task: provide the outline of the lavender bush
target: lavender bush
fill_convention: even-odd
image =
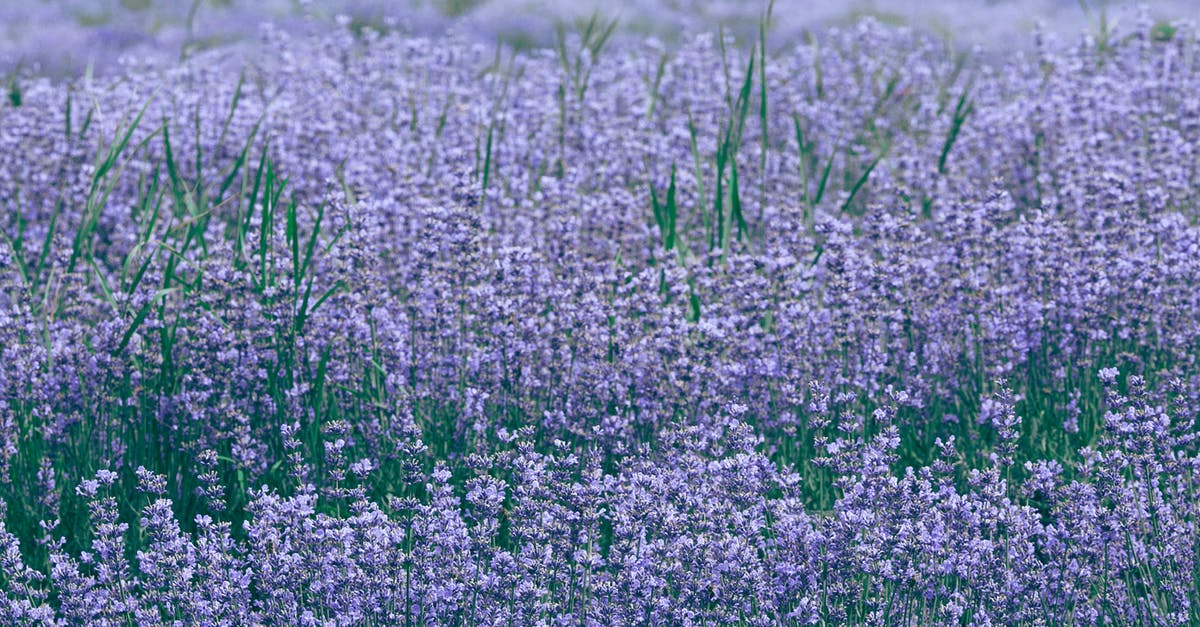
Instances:
[[[1065,41],[1043,33],[1029,52],[984,59],[912,30],[868,20],[815,32],[794,47],[771,46],[766,15],[757,40],[702,34],[680,46],[612,39],[612,25],[599,18],[560,28],[555,46],[516,53],[452,34],[430,39],[396,29],[344,28],[318,38],[263,27],[263,54],[237,71],[219,48],[164,69],[129,63],[114,77],[52,80],[17,70],[0,111],[0,619],[13,625],[772,624],[1200,624],[1200,429],[1200,184],[1200,42],[1192,24],[1153,22],[1143,13],[1122,28]]]

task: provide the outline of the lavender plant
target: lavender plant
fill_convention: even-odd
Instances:
[[[118,76],[61,80],[20,71],[20,97],[0,104],[0,612],[4,624],[1001,624],[1200,623],[1197,411],[1200,406],[1200,242],[1195,195],[1200,43],[1193,25],[1134,19],[1102,40],[1039,37],[1031,54],[973,57],[923,33],[866,19],[779,49],[769,44],[767,15],[755,40],[703,33],[679,46],[614,38],[600,18],[561,28],[554,49],[500,50],[453,32],[436,38],[350,25],[319,37],[263,27],[264,53],[236,72],[220,47],[167,66],[126,65]]]

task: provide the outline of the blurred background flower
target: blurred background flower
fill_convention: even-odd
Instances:
[[[94,73],[109,73],[123,57],[134,62],[172,62],[209,47],[254,42],[261,23],[271,23],[292,32],[320,31],[336,24],[340,16],[355,28],[404,28],[419,34],[434,34],[453,28],[490,42],[501,40],[519,47],[551,43],[556,21],[586,17],[595,12],[620,20],[624,37],[652,36],[669,41],[681,33],[711,30],[721,24],[735,32],[754,33],[767,2],[751,0],[417,0],[1,0],[0,5],[0,71],[19,66],[59,75],[81,72],[91,66]],[[1030,34],[1040,23],[1045,30],[1068,35],[1117,19],[1128,3],[1111,0],[847,0],[839,3],[820,0],[776,0],[772,24],[777,41],[788,41],[809,29],[852,21],[868,14],[885,23],[913,25],[953,39],[963,45],[980,45],[986,50],[1030,45]],[[1200,17],[1200,4],[1189,0],[1158,0],[1148,5],[1153,15],[1189,19]]]

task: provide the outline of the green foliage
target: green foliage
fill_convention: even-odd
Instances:
[[[675,247],[677,237],[676,230],[678,210],[676,199],[676,171],[673,163],[671,171],[670,181],[664,201],[660,203],[658,195],[653,186],[651,186],[651,198],[654,218],[662,237],[664,249],[669,252]]]
[[[569,50],[566,26],[561,20],[556,24],[555,49],[559,62],[565,73],[575,96],[580,102],[584,99],[596,61],[614,33],[619,23],[618,20],[602,21],[598,12],[594,12],[587,20],[577,20],[574,25],[574,32],[579,38],[577,50]]]
[[[970,84],[963,90],[957,101],[952,117],[949,130],[938,160],[938,173],[944,175],[948,156],[961,130],[964,123],[973,110],[974,104],[969,100]]]

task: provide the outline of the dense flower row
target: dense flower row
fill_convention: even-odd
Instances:
[[[368,32],[295,39],[269,28],[262,34],[273,53],[231,76],[217,51],[165,72],[130,67],[119,80],[61,84],[22,75],[0,117],[0,467],[0,622],[7,624],[434,624],[1183,623],[1200,621],[1200,537],[1195,416],[1200,408],[1200,229],[1197,225],[1200,45],[1190,27],[1139,21],[1128,31],[1069,45],[1046,39],[1031,56],[965,61],[942,43],[868,21],[771,54],[707,35],[670,51],[656,42],[606,48],[600,24],[563,39],[559,48],[509,56],[461,41]]]
[[[131,560],[122,551],[128,523],[120,522],[115,472],[102,471],[79,487],[96,528],[91,551],[74,558],[50,540],[50,583],[58,596],[58,612],[45,605],[44,575],[21,564],[17,538],[4,530],[9,595],[5,623],[65,621],[69,624],[153,624],[174,620],[189,624],[397,624],[407,617],[418,622],[488,624],[578,623],[597,624],[860,621],[889,623],[1094,622],[1101,616],[1120,622],[1183,623],[1189,620],[1197,502],[1181,483],[1159,483],[1165,476],[1193,477],[1196,463],[1178,458],[1173,449],[1189,440],[1173,432],[1168,414],[1131,377],[1132,397],[1109,388],[1111,433],[1086,453],[1075,480],[1066,480],[1057,461],[1032,463],[1020,493],[1036,505],[1018,505],[1007,494],[1008,460],[968,471],[957,461],[954,440],[943,442],[933,464],[895,476],[888,470],[900,441],[887,408],[872,415],[880,434],[866,439],[852,427],[843,429],[835,453],[821,460],[837,470],[843,495],[830,513],[806,513],[799,478],[754,450],[761,440],[750,426],[730,416],[704,427],[671,427],[618,471],[606,471],[599,456],[573,453],[563,441],[539,453],[523,432],[512,433],[504,450],[470,457],[461,487],[441,463],[429,474],[422,499],[394,497],[381,506],[368,497],[372,463],[331,464],[340,493],[321,496],[311,483],[280,492],[253,490],[242,537],[207,513],[196,516],[194,533],[183,532],[164,493],[165,478],[139,468],[137,506],[143,547]],[[1012,416],[1011,396],[991,400],[994,411]],[[340,449],[340,439],[326,443],[326,456]],[[966,477],[966,488],[956,489],[956,474]]]

